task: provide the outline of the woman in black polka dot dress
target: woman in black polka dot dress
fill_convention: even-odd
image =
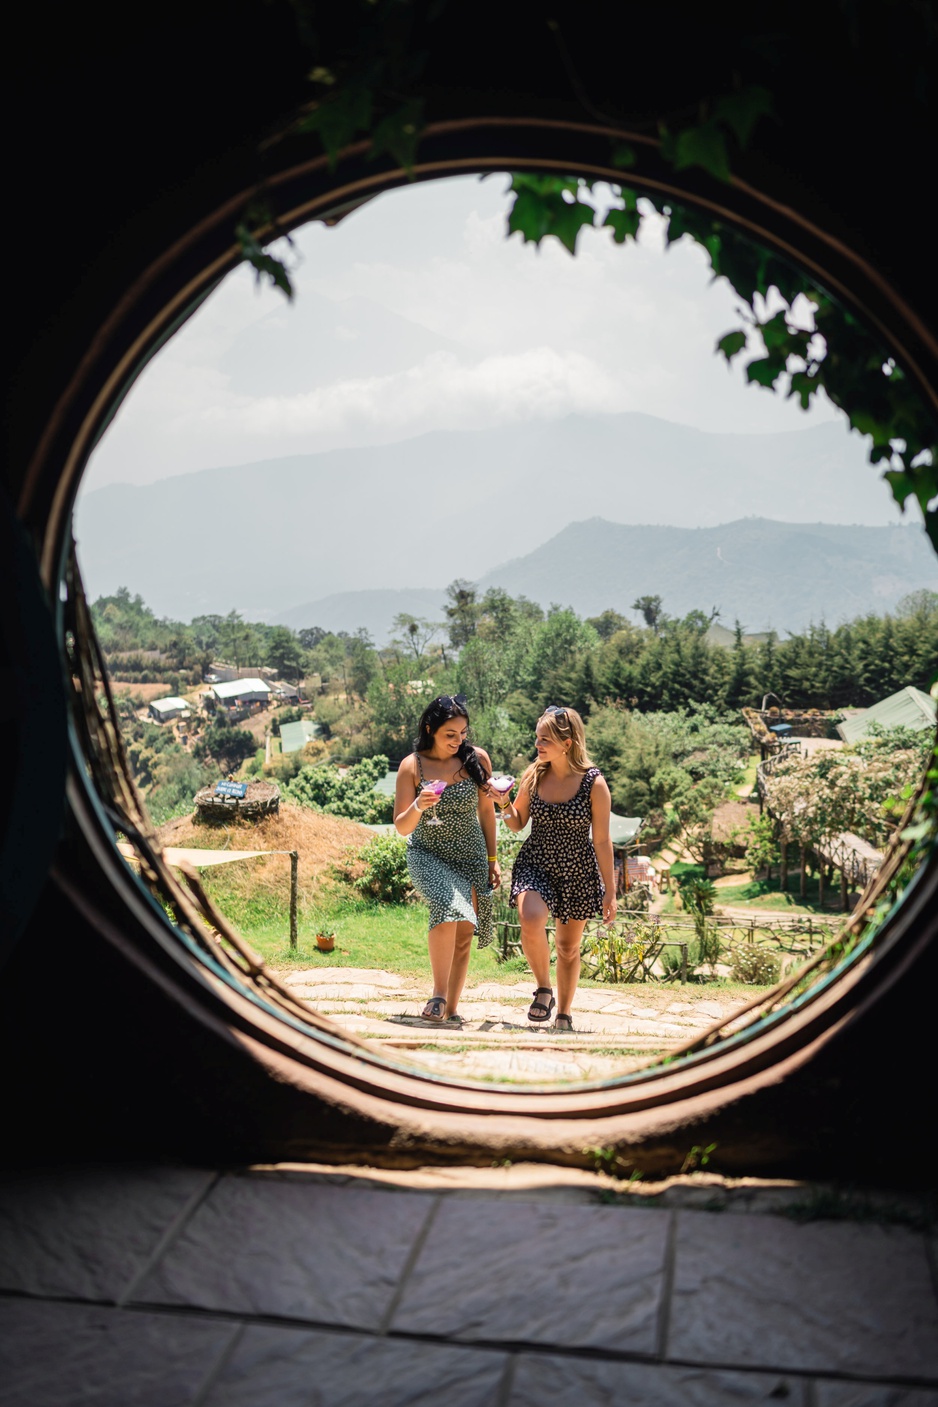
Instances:
[[[517,857],[512,874],[510,903],[518,907],[523,951],[538,984],[527,1018],[534,1023],[547,1022],[556,1004],[551,984],[547,924],[550,915],[555,919],[558,1001],[555,1030],[573,1030],[571,1008],[580,972],[580,946],[586,920],[601,913],[604,922],[611,923],[616,914],[613,854],[609,831],[611,796],[600,770],[592,765],[586,753],[583,721],[575,710],[550,706],[538,722],[536,732],[537,760],[521,778],[516,802],[502,813],[509,828],[519,832],[531,819],[531,833]]]
[[[394,819],[397,832],[408,837],[407,862],[413,884],[430,906],[430,925],[428,939],[434,990],[422,1013],[425,1019],[436,1021],[455,1018],[460,995],[467,975],[473,932],[477,931],[480,948],[491,942],[492,891],[501,882],[495,847],[495,814],[487,783],[493,771],[487,754],[467,741],[469,721],[463,697],[439,696],[421,715],[414,752],[402,762],[398,772]]]

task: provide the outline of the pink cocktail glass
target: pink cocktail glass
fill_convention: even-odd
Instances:
[[[438,780],[432,780],[423,782],[423,789],[431,791],[438,797],[441,796],[447,785],[446,781]],[[425,823],[429,826],[440,826],[442,823],[439,818],[434,813],[425,817]]]
[[[513,787],[515,780],[514,776],[497,774],[492,776],[489,783],[491,788],[497,795],[497,803],[500,809],[504,809],[502,803],[507,800],[508,795]]]

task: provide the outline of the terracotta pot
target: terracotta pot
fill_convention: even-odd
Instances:
[[[335,944],[335,934],[330,934],[318,933],[316,937],[317,948],[323,952],[330,952],[334,950]]]

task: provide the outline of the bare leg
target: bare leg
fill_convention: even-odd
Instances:
[[[460,922],[455,924],[455,938],[453,956],[446,986],[447,1017],[455,1016],[464,984],[467,976],[470,959],[474,925],[469,922]]]
[[[518,900],[522,948],[526,959],[534,975],[537,986],[552,990],[549,950],[547,935],[547,923],[550,916],[548,908],[538,892],[530,890],[520,893]]]
[[[429,930],[428,943],[433,982],[433,996],[445,997],[453,964],[457,927],[456,922],[451,921],[437,925]]]
[[[556,926],[555,941],[557,958],[558,1014],[570,1014],[579,979],[581,963],[580,949],[585,921],[569,921],[562,924],[558,922]]]

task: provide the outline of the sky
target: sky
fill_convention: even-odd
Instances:
[[[145,369],[94,453],[82,492],[113,482],[145,483],[198,470],[321,450],[398,441],[436,429],[487,428],[578,413],[638,411],[711,432],[782,433],[840,417],[825,400],[804,413],[796,403],[746,383],[742,369],[713,354],[716,338],[740,324],[736,297],[724,280],[713,280],[703,251],[685,239],[665,251],[659,217],[646,218],[639,246],[616,247],[609,231],[583,231],[575,259],[552,239],[538,248],[506,235],[507,176],[449,178],[384,194],[331,228],[314,223],[297,232],[287,255],[297,293],[293,304],[243,266],[233,272]]]

